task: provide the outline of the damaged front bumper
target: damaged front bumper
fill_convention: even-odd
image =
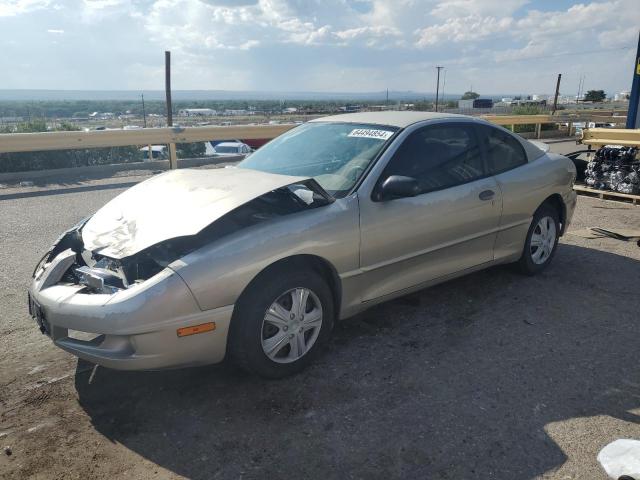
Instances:
[[[88,293],[85,286],[61,281],[66,271],[73,266],[74,251],[65,250],[43,266],[34,278],[29,291],[29,310],[43,332],[48,334],[57,346],[85,360],[114,369],[133,370],[157,369],[216,363],[225,357],[227,336],[233,305],[205,311],[201,310],[187,286],[179,275],[167,268],[145,281],[114,293]],[[178,336],[178,329],[205,324],[215,323],[207,332],[186,336]]]

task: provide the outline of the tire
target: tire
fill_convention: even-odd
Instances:
[[[559,213],[556,208],[548,204],[542,204],[535,213],[531,224],[528,231],[522,255],[518,262],[518,266],[522,273],[529,275],[534,275],[539,273],[547,267],[553,258],[557,248],[560,231]],[[541,246],[535,245],[539,242],[542,242]]]
[[[276,379],[285,377],[301,371],[310,364],[331,334],[334,318],[333,295],[325,280],[316,271],[297,266],[289,268],[275,268],[260,275],[241,296],[236,304],[232,318],[229,345],[230,358],[237,365],[247,371],[266,378]],[[297,307],[301,302],[296,298],[306,298],[305,308],[301,310]]]

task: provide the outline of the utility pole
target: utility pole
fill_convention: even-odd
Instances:
[[[585,75],[583,74],[582,74],[579,81],[578,96],[577,95],[576,103],[579,103],[582,93],[584,86]]]
[[[143,125],[145,129],[147,126],[146,119],[146,115],[144,99],[144,94],[141,94],[142,105],[143,115]]]
[[[445,88],[446,84],[446,69],[444,72],[443,78],[442,95],[442,100],[444,104],[445,102],[445,108],[446,106]]]
[[[146,118],[146,113],[144,99],[144,95],[142,92],[141,97],[142,102],[143,118],[143,127],[145,128],[147,127]],[[153,145],[149,144],[147,145],[148,151],[148,153],[147,151],[149,161],[153,161],[153,153],[152,146]]]
[[[170,51],[165,51],[165,85],[166,97],[167,119],[168,128],[173,126],[172,113],[171,88],[171,69],[170,65],[171,61],[171,55]],[[177,163],[176,148],[174,143],[169,143],[169,161],[170,169],[177,169]]]
[[[171,51],[165,51],[165,86],[166,98],[167,120],[167,124],[169,127],[173,126],[172,115],[172,110],[171,87]]]
[[[438,111],[439,91],[439,84],[440,74],[440,70],[444,68],[445,67],[440,66],[436,66],[437,72],[437,83],[436,94],[435,109],[436,113]]]
[[[558,74],[556,88],[555,93],[553,106],[552,115],[556,112],[560,86],[562,74]]]

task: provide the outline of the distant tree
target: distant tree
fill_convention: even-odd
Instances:
[[[44,132],[48,131],[47,125],[45,120],[36,119],[31,121],[18,124],[16,128],[16,133],[29,133]]]
[[[177,155],[181,158],[192,158],[199,157],[203,156],[206,152],[206,147],[204,142],[197,142],[193,143],[181,143],[176,145],[177,151]]]
[[[414,103],[414,108],[412,108],[416,111],[429,111],[433,109],[434,108],[434,104],[433,102],[429,102],[425,100],[426,101],[419,101]]]
[[[590,90],[588,91],[587,91],[584,97],[584,101],[599,102],[605,101],[606,95],[604,91],[605,90]]]
[[[520,105],[522,106],[517,106],[512,109],[512,114],[517,115],[535,115],[544,113],[540,107],[536,105]]]
[[[62,122],[57,129],[57,130],[62,131],[78,131],[81,129],[76,126],[70,123],[66,122]]]
[[[477,93],[472,91],[466,91],[461,98],[462,100],[475,99],[479,98],[481,96]]]

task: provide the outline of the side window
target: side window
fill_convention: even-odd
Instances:
[[[382,180],[392,175],[399,175],[416,178],[422,193],[438,190],[469,182],[479,178],[485,175],[482,156],[472,128],[462,124],[444,124],[425,127],[414,132],[404,140],[387,166],[382,176]]]
[[[527,163],[527,158],[523,146],[511,134],[490,126],[482,126],[480,130],[480,136],[486,150],[488,169],[491,174],[497,174],[514,168]]]

